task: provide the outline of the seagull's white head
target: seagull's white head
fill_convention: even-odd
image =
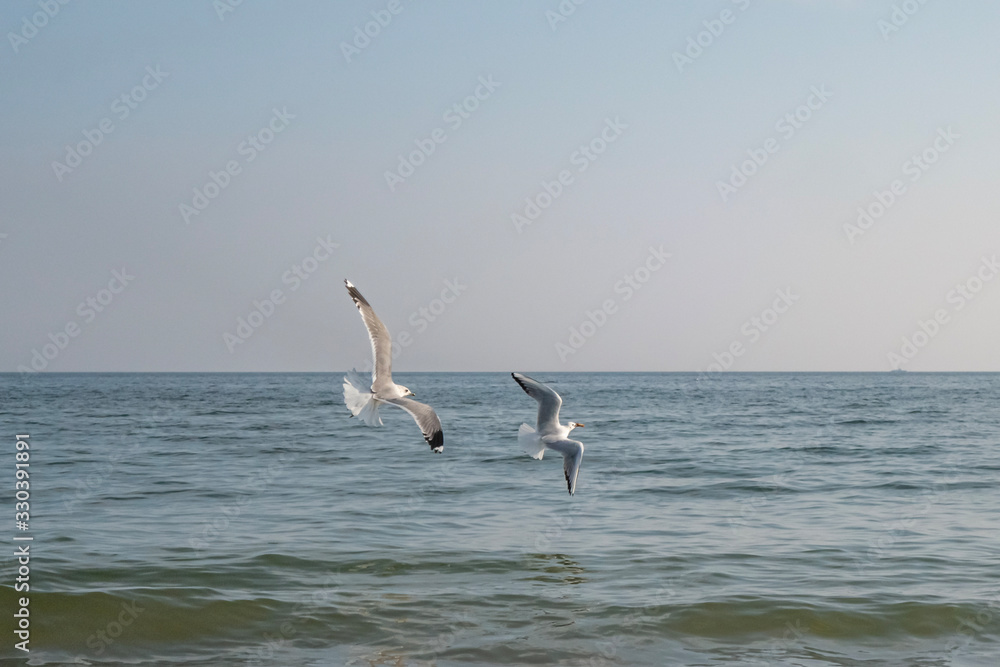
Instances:
[[[578,427],[582,429],[585,425],[582,423],[573,422],[569,422],[568,425],[570,429],[571,430]]]
[[[403,386],[400,385],[399,387],[402,392],[404,397],[407,396],[415,396],[416,394],[407,388]]]

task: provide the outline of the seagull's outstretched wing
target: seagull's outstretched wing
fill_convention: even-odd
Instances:
[[[383,399],[388,403],[400,407],[412,416],[420,428],[425,440],[430,446],[433,452],[442,453],[444,440],[440,419],[431,407],[408,398],[395,398],[393,399]]]
[[[392,359],[390,334],[367,301],[350,281],[345,279],[345,284],[350,295],[361,315],[369,334],[373,354],[372,391],[376,393],[381,389],[392,383],[391,374],[391,363]]]
[[[542,439],[546,447],[558,451],[563,455],[564,461],[564,474],[567,484],[569,493],[574,496],[583,455],[584,447],[581,442],[572,440],[561,440],[549,441]]]
[[[548,386],[520,373],[511,373],[513,378],[529,396],[535,399],[538,403],[537,427],[540,432],[545,431],[549,428],[558,428],[558,416],[562,401],[560,396]]]

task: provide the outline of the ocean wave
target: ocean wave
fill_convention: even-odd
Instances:
[[[935,599],[906,601],[853,598],[775,598],[746,595],[692,602],[660,600],[644,606],[582,602],[571,597],[541,600],[534,595],[500,591],[481,591],[481,595],[448,595],[439,600],[422,596],[383,593],[348,596],[332,588],[291,601],[250,595],[239,599],[213,588],[140,589],[105,592],[32,592],[33,641],[47,649],[95,654],[101,632],[117,634],[116,653],[127,655],[138,651],[155,656],[157,646],[174,643],[209,648],[253,646],[287,622],[296,628],[287,640],[303,646],[378,638],[386,623],[409,623],[431,634],[453,628],[457,618],[472,618],[474,624],[500,627],[518,617],[547,616],[552,627],[577,626],[596,638],[621,634],[638,640],[677,635],[729,642],[758,640],[781,635],[791,626],[804,638],[834,639],[854,642],[959,636],[965,620],[981,616],[987,608],[982,602],[958,602]],[[566,566],[549,559],[528,581],[539,581],[547,567],[561,572]],[[14,609],[15,592],[0,586],[0,604]],[[979,640],[1000,639],[996,626],[982,629]],[[672,597],[669,591],[658,597]]]

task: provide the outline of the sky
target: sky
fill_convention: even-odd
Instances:
[[[0,160],[0,372],[133,371],[340,371],[365,365],[371,353],[363,325],[342,283],[346,277],[365,295],[395,337],[396,371],[1000,371],[1000,232],[1000,86],[1000,5],[986,0],[753,0],[498,2],[386,0],[344,2],[11,0],[0,5],[2,91]]]

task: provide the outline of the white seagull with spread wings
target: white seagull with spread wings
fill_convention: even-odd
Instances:
[[[388,331],[367,301],[350,281],[345,280],[346,287],[361,315],[370,337],[374,360],[370,387],[353,368],[344,379],[344,400],[353,416],[359,416],[369,426],[381,426],[382,422],[378,413],[379,405],[385,403],[402,408],[414,418],[431,450],[436,453],[442,453],[444,440],[440,420],[432,408],[406,397],[416,395],[407,388],[393,382],[391,375],[392,352],[391,347],[391,338]]]
[[[542,459],[546,448],[559,452],[564,457],[564,473],[570,495],[574,495],[585,446],[581,442],[568,439],[569,433],[576,427],[584,427],[583,423],[569,422],[564,426],[559,423],[559,412],[562,402],[561,397],[548,386],[519,373],[511,373],[513,378],[527,394],[538,402],[537,431],[527,424],[521,424],[518,435],[519,441],[528,455],[536,459]]]

